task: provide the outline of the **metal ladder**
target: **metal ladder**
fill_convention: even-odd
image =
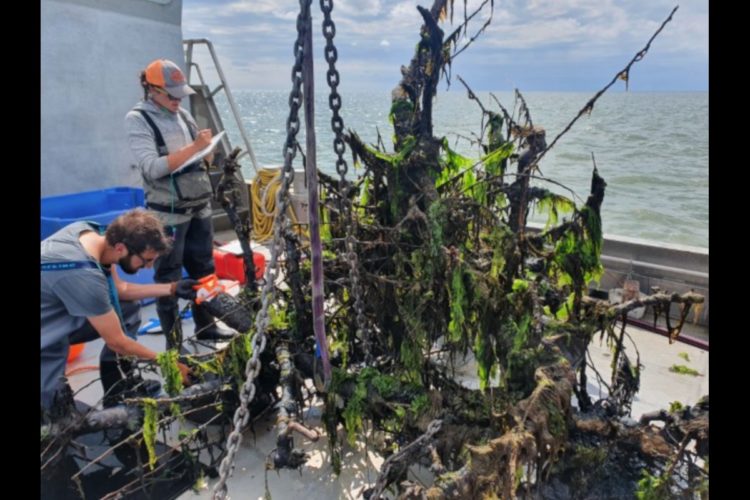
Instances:
[[[224,90],[234,118],[245,145],[245,150],[239,156],[249,155],[253,169],[257,175],[258,166],[249,138],[243,126],[239,112],[232,94],[227,83],[222,69],[211,42],[206,39],[187,39],[182,41],[185,46],[185,55],[188,84],[200,95],[202,99],[191,99],[191,105],[195,119],[199,126],[205,126],[212,129],[214,134],[224,130],[222,122],[213,98],[219,91]],[[194,45],[205,44],[209,51],[219,79],[221,83],[214,89],[210,90],[197,63],[193,61],[193,51]],[[225,158],[231,151],[231,145],[226,133],[220,142],[219,151]],[[191,69],[195,67],[200,84],[190,84]]]

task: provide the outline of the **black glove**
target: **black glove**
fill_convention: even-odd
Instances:
[[[196,291],[193,287],[199,284],[199,281],[189,278],[185,278],[187,279],[180,280],[176,282],[175,291],[175,295],[180,298],[192,301],[196,300]]]

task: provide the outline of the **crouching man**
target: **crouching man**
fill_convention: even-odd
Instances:
[[[144,298],[173,296],[193,300],[195,280],[187,279],[170,283],[136,284],[120,280],[113,265],[117,263],[125,273],[133,274],[139,269],[152,267],[156,259],[169,251],[170,245],[162,224],[157,217],[141,209],[135,209],[120,216],[105,228],[91,222],[74,222],[41,241],[41,406],[44,415],[54,407],[56,398],[68,384],[64,374],[70,344],[85,342],[101,337],[106,342],[100,356],[100,374],[105,396],[105,406],[115,404],[124,397],[159,393],[159,382],[122,377],[132,371],[131,363],[119,356],[132,356],[145,360],[155,360],[156,353],[135,340],[140,323],[140,308],[138,301]],[[189,368],[180,362],[179,367],[184,383],[188,384]]]

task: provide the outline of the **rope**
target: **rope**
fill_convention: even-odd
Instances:
[[[264,242],[270,240],[273,235],[273,224],[276,212],[276,194],[281,185],[281,169],[259,169],[251,188],[252,197],[253,239],[258,242]],[[288,215],[295,226],[299,224],[296,214],[291,204],[287,210]]]

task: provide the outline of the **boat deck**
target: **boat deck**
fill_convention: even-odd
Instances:
[[[228,483],[229,495],[235,498],[264,499],[266,484],[273,498],[295,498],[303,495],[308,500],[319,500],[335,498],[352,499],[361,497],[362,491],[376,480],[383,459],[367,448],[367,444],[359,441],[354,448],[344,444],[343,469],[340,475],[333,474],[329,458],[327,439],[321,421],[322,401],[317,397],[304,414],[304,423],[322,436],[316,443],[299,435],[295,435],[295,445],[309,453],[309,461],[299,470],[265,471],[266,458],[276,446],[275,415],[271,413],[257,422],[253,431],[245,431],[240,450],[237,454],[234,472]],[[641,388],[632,405],[632,417],[638,419],[642,413],[670,407],[670,402],[679,401],[684,405],[694,405],[702,395],[708,394],[709,372],[708,351],[680,342],[669,344],[668,339],[636,327],[628,325],[627,330],[629,338],[625,345],[632,358],[637,347],[642,365]],[[67,369],[72,372],[69,379],[77,398],[90,405],[96,404],[101,397],[101,387],[98,381],[98,357],[103,341],[98,340],[86,344],[83,352]],[[609,381],[611,349],[596,338],[590,346],[591,361],[605,381]],[[476,384],[476,367],[470,359],[457,367],[457,375],[468,387]],[[210,479],[200,491],[187,490],[178,497],[184,500],[210,498],[215,480]],[[163,335],[146,334],[139,337],[140,341],[152,349],[162,351],[165,343]],[[594,373],[589,369],[589,392],[593,398],[606,394],[606,388],[597,383]],[[681,365],[697,370],[698,376],[674,373],[669,369],[674,365]],[[142,308],[143,324],[156,317],[155,304]],[[195,328],[191,318],[183,321],[184,337],[190,339]],[[411,470],[409,478],[418,480],[429,475],[427,471]],[[196,343],[192,349],[205,353],[211,347]],[[341,429],[340,442],[345,442],[345,437]]]

